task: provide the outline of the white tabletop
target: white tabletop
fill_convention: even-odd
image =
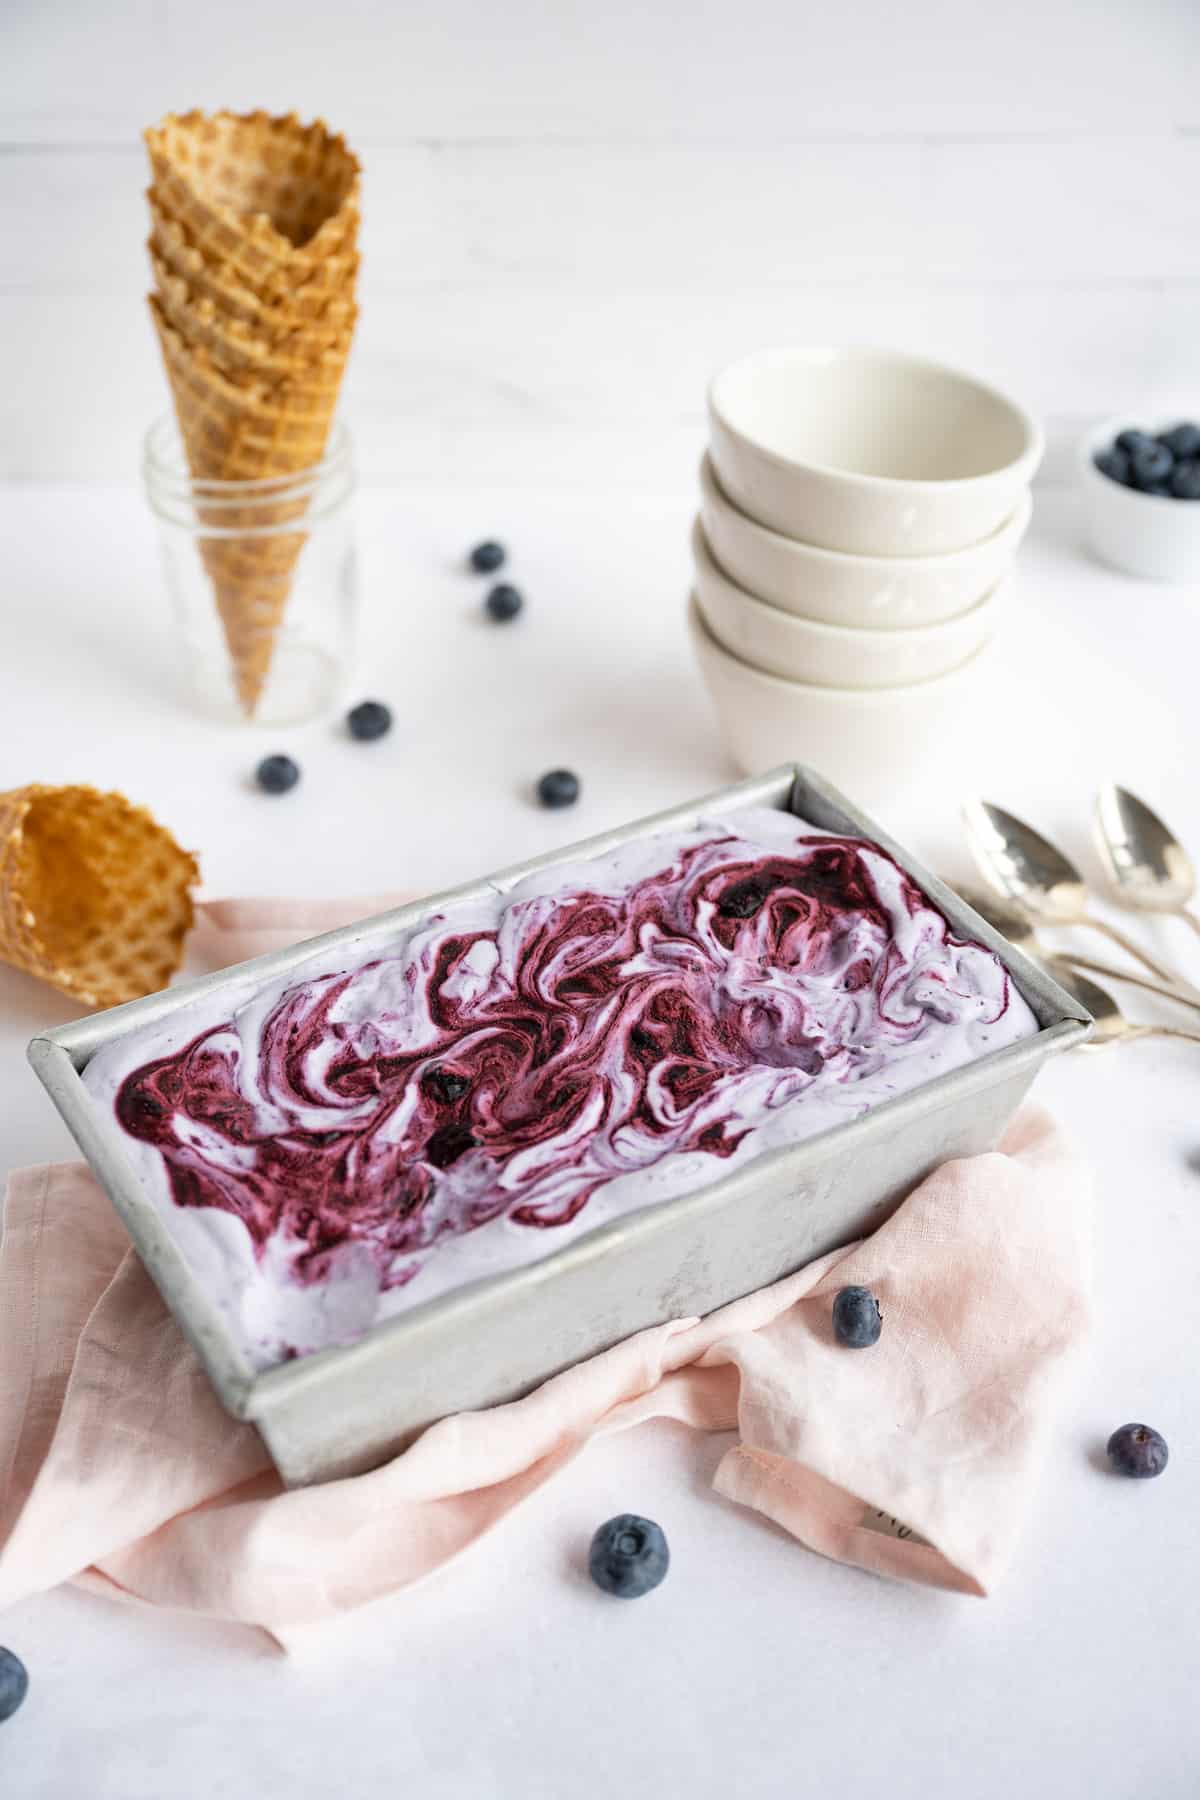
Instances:
[[[432,1800],[875,1793],[893,1800],[1194,1796],[1200,1740],[1195,1703],[1200,1417],[1191,1337],[1200,1254],[1199,1047],[1149,1043],[1052,1066],[1039,1087],[1095,1161],[1099,1184],[1096,1349],[1061,1427],[1017,1565],[986,1603],[894,1586],[823,1561],[708,1491],[724,1443],[657,1424],[597,1445],[455,1568],[331,1631],[316,1654],[287,1662],[249,1634],[59,1591],[13,1608],[0,1629],[31,1669],[31,1700],[0,1736],[0,1792],[25,1800],[173,1800],[397,1792]],[[327,725],[286,733],[213,730],[176,696],[153,538],[138,497],[127,490],[15,487],[0,492],[7,606],[0,672],[0,787],[86,779],[144,801],[201,855],[208,892],[342,893],[443,885],[718,786],[730,777],[683,636],[690,497],[372,489],[360,497],[366,612],[359,688],[394,705],[398,727],[382,744],[356,747]],[[963,870],[956,807],[968,779],[1040,824],[1094,867],[1085,832],[1094,787],[1113,776],[1144,792],[1200,852],[1194,696],[1200,653],[1198,596],[1124,581],[1085,559],[1068,495],[1042,494],[1021,563],[1020,610],[1001,655],[1009,727],[988,744],[949,746],[940,782],[891,823],[939,867]],[[70,1153],[67,1137],[22,1061],[26,1037],[71,1009],[36,984],[0,968],[0,1159],[6,1166]],[[580,1570],[594,1524],[626,1508],[658,1518],[672,1542],[673,1570],[661,1592],[638,1606],[606,1602]],[[463,550],[489,533],[504,537],[529,606],[517,626],[488,628],[477,615],[481,584],[460,572]],[[1114,1424],[1145,1417],[1171,1441],[1171,1469],[1152,1487],[1107,1478],[1098,1450]],[[279,802],[257,795],[245,779],[259,755],[278,746],[303,761],[304,786]],[[538,812],[528,784],[555,763],[578,770],[584,798],[570,815]],[[1159,940],[1200,962],[1184,928]]]

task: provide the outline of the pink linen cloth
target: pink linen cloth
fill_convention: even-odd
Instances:
[[[769,1517],[814,1550],[869,1571],[984,1596],[1011,1559],[1062,1388],[1088,1329],[1089,1180],[1049,1117],[1032,1107],[1017,1118],[998,1152],[947,1164],[928,1177],[870,1239],[819,1259],[791,1277],[702,1319],[679,1319],[641,1333],[506,1406],[444,1420],[393,1461],[367,1475],[286,1493],[254,1429],[228,1418],[86,1165],[63,1164],[18,1171],[9,1180],[0,1245],[0,1607],[71,1578],[119,1597],[261,1626],[286,1647],[314,1625],[418,1581],[474,1543],[600,1434],[663,1417],[738,1436],[714,1476],[717,1493]],[[219,902],[202,907],[192,950],[219,967],[385,905],[369,903]],[[880,1299],[885,1327],[876,1347],[855,1353],[836,1346],[829,1321],[833,1295],[848,1282],[869,1286]]]

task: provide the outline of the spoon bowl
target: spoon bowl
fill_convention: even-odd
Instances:
[[[1032,920],[1048,923],[1075,923],[1086,908],[1086,888],[1079,870],[1064,854],[1031,827],[998,806],[976,799],[968,802],[964,812],[969,843],[981,871],[999,892],[1026,912]]]
[[[1088,891],[1078,868],[1066,855],[1027,824],[1001,808],[975,798],[963,808],[969,845],[986,880],[1002,895],[1029,915],[1034,924],[1085,926],[1107,937],[1159,980],[1182,990],[1188,999],[1200,999],[1200,992],[1153,958],[1143,947],[1088,910]]]
[[[1196,871],[1186,851],[1157,814],[1134,794],[1113,783],[1102,789],[1097,800],[1095,820],[1097,844],[1115,894],[1122,903],[1138,909],[1186,916],[1196,930],[1200,930],[1200,920],[1186,910],[1196,891]]]
[[[990,925],[1016,947],[1028,954],[1037,954],[1038,948],[1034,924],[1028,912],[1012,904],[1004,897],[996,893],[960,883],[950,883],[961,898]]]
[[[1101,1048],[1129,1034],[1129,1023],[1122,1013],[1116,1000],[1107,990],[1060,958],[1050,958],[1048,962],[1055,976],[1069,993],[1090,1013],[1094,1022],[1093,1034],[1089,1042],[1090,1047]]]
[[[1133,1022],[1125,1016],[1114,996],[1105,988],[1063,958],[1051,957],[1046,965],[1057,980],[1093,1017],[1092,1037],[1080,1048],[1098,1050],[1115,1044],[1149,1037],[1168,1038],[1200,1043],[1200,1031],[1184,1029],[1179,1027]]]

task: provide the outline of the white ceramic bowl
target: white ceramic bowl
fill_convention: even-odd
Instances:
[[[889,558],[857,556],[824,549],[772,532],[741,513],[722,492],[708,456],[700,464],[701,510],[705,533],[717,562],[738,585],[767,602],[801,616],[851,628],[885,630],[931,625],[969,610],[995,587],[1007,570],[1027,529],[1033,506],[1028,491],[1021,492],[1015,510],[993,535],[964,549],[932,557]]]
[[[1127,488],[1105,476],[1094,465],[1095,454],[1111,445],[1116,433],[1132,423],[1126,418],[1107,421],[1083,438],[1079,456],[1079,474],[1088,540],[1096,555],[1107,564],[1140,577],[1167,582],[1200,580],[1200,502],[1147,494]],[[1177,421],[1174,417],[1147,428],[1154,432],[1168,429]]]
[[[942,365],[890,351],[819,346],[769,350],[747,357],[718,374],[709,391],[711,455],[724,492],[742,512],[772,530],[829,549],[867,556],[928,556],[956,550],[988,538],[1013,513],[1041,458],[1044,438],[1034,418],[996,389]]]
[[[729,580],[711,556],[699,518],[693,526],[692,543],[697,604],[712,635],[732,654],[768,674],[826,687],[877,689],[903,686],[933,678],[967,662],[994,634],[1003,611],[1003,585],[962,615],[933,625],[893,631],[859,630],[802,618],[760,601]]]
[[[871,805],[888,806],[911,796],[933,780],[943,787],[947,759],[957,760],[957,746],[968,741],[977,727],[988,651],[984,650],[960,669],[928,681],[901,688],[867,690],[823,687],[786,681],[754,669],[720,646],[706,627],[693,596],[689,609],[689,627],[693,648],[733,760],[744,773],[757,773],[789,760],[802,760]]]

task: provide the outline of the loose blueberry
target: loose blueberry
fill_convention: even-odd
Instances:
[[[835,1337],[844,1347],[861,1348],[873,1346],[881,1336],[882,1316],[878,1301],[868,1288],[851,1285],[839,1291],[833,1303],[832,1320]]]
[[[506,622],[516,617],[522,609],[524,603],[522,593],[515,587],[504,582],[494,586],[486,596],[485,607],[491,618],[498,622]]]
[[[1104,475],[1123,485],[1128,484],[1130,460],[1125,451],[1112,447],[1097,454],[1094,459],[1095,465]]]
[[[1155,445],[1156,441],[1152,435],[1135,428],[1129,428],[1118,433],[1115,439],[1115,447],[1131,456],[1137,451]]]
[[[1153,491],[1168,480],[1173,466],[1173,457],[1166,447],[1156,442],[1133,451],[1130,458],[1130,480],[1132,485],[1142,491]]]
[[[577,801],[580,791],[580,779],[572,772],[565,769],[554,769],[543,775],[537,785],[537,797],[542,806],[554,809],[570,806]]]
[[[471,567],[475,572],[483,574],[494,572],[502,566],[506,557],[505,549],[499,542],[489,540],[477,544],[470,553],[469,559]]]
[[[275,795],[280,795],[292,789],[300,779],[300,769],[296,762],[288,755],[276,754],[264,758],[257,767],[256,776],[258,784],[265,792]]]
[[[1190,459],[1200,456],[1200,427],[1191,422],[1181,422],[1169,430],[1159,434],[1158,442],[1169,450],[1176,459]]]
[[[598,1528],[592,1539],[589,1555],[589,1572],[594,1582],[607,1593],[619,1598],[637,1598],[649,1593],[663,1581],[669,1569],[669,1549],[664,1533],[656,1523],[636,1515],[625,1514],[614,1517]]]
[[[1116,1471],[1130,1478],[1147,1479],[1159,1476],[1167,1465],[1169,1453],[1167,1444],[1159,1432],[1143,1423],[1129,1423],[1121,1427],[1110,1436],[1107,1445],[1107,1453]]]
[[[1172,497],[1185,500],[1200,500],[1200,460],[1179,461],[1172,471],[1168,485]]]
[[[0,1722],[7,1720],[16,1713],[25,1700],[29,1685],[28,1673],[23,1663],[11,1650],[0,1646]]]
[[[352,737],[360,741],[374,741],[387,734],[392,725],[392,713],[386,705],[377,701],[367,700],[355,706],[347,715],[347,727]]]

